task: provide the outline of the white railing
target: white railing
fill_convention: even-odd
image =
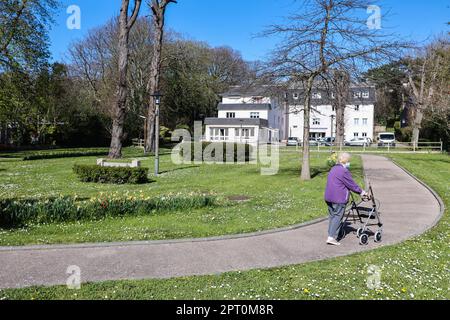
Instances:
[[[145,140],[143,139],[136,139],[138,138],[132,140],[132,142],[134,147],[143,148],[145,147]]]
[[[397,142],[394,144],[385,144],[382,146],[380,146],[376,143],[369,145],[354,146],[338,145],[332,144],[334,145],[314,144],[310,144],[310,150],[313,152],[356,152],[379,153],[443,153],[443,142],[423,142],[415,143],[401,142]],[[296,148],[297,151],[301,150],[301,145]]]

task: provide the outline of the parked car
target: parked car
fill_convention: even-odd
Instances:
[[[380,133],[378,136],[378,146],[381,147],[388,147],[386,146],[395,147],[396,145],[395,134],[393,133]]]
[[[316,140],[312,139],[310,139],[309,142],[309,146],[319,146],[320,144],[320,142]],[[303,140],[301,143],[300,141],[300,145],[303,146]]]
[[[287,146],[298,146],[300,145],[299,140],[297,137],[289,137],[287,142]]]
[[[355,146],[363,147],[367,147],[371,145],[371,140],[367,138],[356,138],[346,142],[345,145],[348,146],[357,147]]]
[[[335,143],[336,139],[333,137],[325,137],[324,139],[324,143],[322,143],[326,146],[333,146]]]

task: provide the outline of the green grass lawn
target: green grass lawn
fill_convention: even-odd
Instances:
[[[398,245],[382,248],[378,250],[335,259],[282,268],[244,272],[235,272],[212,276],[190,277],[165,280],[123,281],[113,281],[95,284],[86,284],[78,291],[69,290],[63,286],[44,288],[32,288],[0,291],[0,299],[449,299],[450,271],[449,257],[450,253],[449,247],[450,239],[449,229],[450,217],[448,209],[450,205],[450,157],[442,155],[393,155],[392,158],[435,189],[444,200],[447,209],[444,217],[437,227],[421,236]],[[368,277],[367,268],[372,265],[378,266],[382,271],[381,288],[374,290],[368,289],[366,282]]]
[[[161,159],[161,169],[163,173],[157,178],[156,182],[143,185],[107,185],[79,182],[72,171],[73,164],[95,164],[96,157],[69,158],[31,161],[22,161],[18,159],[0,159],[0,197],[48,197],[62,195],[76,195],[82,198],[98,197],[102,194],[143,194],[147,196],[158,196],[173,193],[188,194],[194,192],[205,193],[214,193],[225,198],[239,199],[243,197],[249,200],[241,202],[229,201],[224,206],[166,213],[135,217],[109,218],[102,221],[33,225],[17,230],[0,230],[0,245],[6,246],[11,245],[71,243],[171,239],[212,236],[245,233],[282,227],[308,221],[326,215],[323,196],[327,173],[326,162],[327,154],[315,154],[311,157],[314,176],[314,180],[307,182],[300,182],[300,154],[282,151],[279,174],[274,176],[261,176],[259,165],[189,165],[177,166],[172,163],[170,155],[166,153]],[[124,156],[129,159],[136,158],[143,159],[143,166],[153,167],[153,158],[144,158],[141,149],[127,148]],[[355,157],[352,169],[357,180],[362,184],[361,158]]]

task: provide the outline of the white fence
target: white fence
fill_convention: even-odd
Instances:
[[[319,144],[317,145],[310,145],[310,150],[313,152],[330,152],[335,151],[343,152],[341,151],[350,152],[383,153],[443,153],[443,142],[422,142],[416,143],[397,142],[391,145],[378,146],[377,144],[373,144],[369,146],[354,146],[336,145],[328,146]],[[301,146],[297,146],[297,151],[301,150]]]

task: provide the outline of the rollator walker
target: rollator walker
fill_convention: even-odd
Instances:
[[[383,224],[381,219],[380,206],[380,202],[375,198],[372,186],[369,182],[369,191],[367,196],[362,197],[360,202],[357,202],[353,193],[351,195],[351,201],[347,207],[340,226],[339,237],[342,240],[347,234],[349,225],[357,224],[359,228],[350,231],[356,231],[356,235],[359,240],[360,245],[366,245],[369,243],[369,239],[373,234],[375,243],[379,243],[382,241],[383,233]],[[371,231],[370,227],[376,227],[378,228],[376,232]],[[363,206],[363,204],[369,204],[370,202],[371,206]]]

